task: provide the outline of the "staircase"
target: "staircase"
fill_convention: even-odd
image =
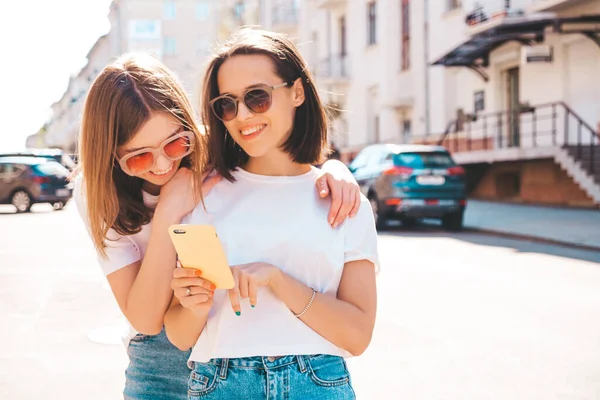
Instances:
[[[596,204],[600,204],[600,145],[580,147],[572,145],[567,145],[559,149],[555,156],[555,160],[560,167],[593,199]]]
[[[528,106],[521,109],[475,115],[461,115],[455,120],[449,123],[446,130],[437,143],[445,147],[459,158],[474,160],[481,154],[481,161],[489,160],[491,151],[496,155],[500,153],[518,155],[514,160],[519,160],[549,157],[553,156],[555,161],[596,204],[600,205],[600,135],[564,102],[558,102],[533,106]],[[465,155],[469,152],[469,157],[460,157]]]

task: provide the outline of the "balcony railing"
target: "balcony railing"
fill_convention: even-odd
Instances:
[[[443,145],[452,152],[464,152],[513,148],[532,148],[558,146],[569,149],[577,159],[585,159],[589,164],[588,168],[592,173],[600,160],[600,137],[598,132],[563,102],[559,102],[532,106],[522,105],[519,109],[467,116],[450,122],[445,132],[437,143]]]
[[[467,13],[466,20],[467,25],[473,26],[492,20],[500,18],[509,17],[521,16],[525,15],[527,8],[537,0],[486,0],[477,3],[474,9]]]
[[[284,3],[280,3],[274,5],[272,9],[272,25],[297,25],[299,18],[299,9],[292,4]]]
[[[321,78],[336,79],[346,79],[350,77],[350,66],[349,57],[346,55],[333,55],[325,59],[320,62],[316,71],[317,76]]]

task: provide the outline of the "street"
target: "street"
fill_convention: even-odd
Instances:
[[[472,233],[449,234],[432,227],[418,227],[413,230],[397,229],[380,233],[379,249],[382,267],[378,279],[378,317],[373,341],[365,354],[348,361],[358,399],[409,399],[414,400],[495,399],[600,399],[600,253]],[[4,327],[0,332],[0,399],[119,399],[121,395],[127,358],[118,336],[123,328],[123,319],[96,263],[93,249],[71,201],[63,211],[53,211],[46,205],[36,206],[31,214],[13,214],[11,207],[0,206],[0,316]]]

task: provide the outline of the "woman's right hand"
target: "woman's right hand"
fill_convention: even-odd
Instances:
[[[188,214],[196,207],[198,199],[194,197],[194,172],[187,168],[181,167],[174,175],[161,189],[159,202],[157,209],[164,210],[167,212],[178,214],[179,219]],[[218,174],[212,174],[210,170],[202,175],[202,195],[204,196],[223,178]]]
[[[177,265],[179,267],[174,269],[171,285],[175,295],[182,306],[189,309],[199,315],[206,316],[212,306],[215,287],[213,283],[200,277],[201,271],[189,268],[182,268],[178,260]]]

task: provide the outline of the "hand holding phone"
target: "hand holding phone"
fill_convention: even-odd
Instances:
[[[194,269],[186,268],[181,267],[178,261],[178,268],[173,269],[173,278],[171,285],[175,296],[179,301],[182,306],[189,309],[200,316],[206,316],[212,307],[215,285],[211,282],[200,277],[199,271]]]
[[[177,224],[169,227],[169,235],[178,255],[179,261],[184,268],[188,268],[200,270],[202,278],[213,283],[217,289],[230,289],[234,287],[235,282],[223,248],[215,230],[213,226],[209,225],[199,225]]]

